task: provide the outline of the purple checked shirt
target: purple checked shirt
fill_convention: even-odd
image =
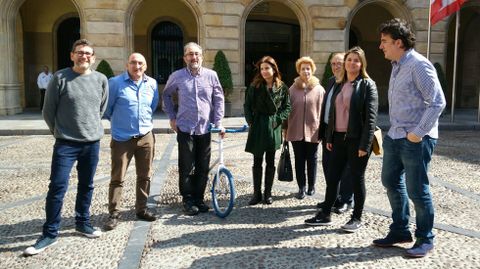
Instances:
[[[200,135],[208,133],[209,124],[212,123],[217,127],[221,127],[221,121],[224,115],[224,94],[216,72],[207,68],[201,67],[196,77],[186,68],[178,70],[171,74],[167,82],[163,91],[164,110],[170,119],[176,119],[176,124],[178,129],[183,132],[189,133],[192,135]],[[176,91],[178,95],[178,113],[175,109],[172,97]]]
[[[413,49],[406,51],[399,61],[392,62],[392,69],[388,92],[389,108],[389,113],[391,126],[387,135],[393,139],[405,138],[410,132],[419,137],[427,135],[433,138],[438,138],[438,119],[446,104],[444,95],[434,67],[426,58]]]

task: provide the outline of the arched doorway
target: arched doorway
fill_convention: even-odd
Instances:
[[[57,66],[58,70],[68,67],[72,66],[72,63],[70,57],[71,48],[74,42],[80,38],[80,20],[76,17],[72,17],[64,20],[59,24],[56,35],[57,47],[56,51],[57,59]]]
[[[152,74],[159,84],[165,84],[170,74],[176,70],[182,68],[183,64],[183,32],[177,24],[169,21],[164,21],[157,24],[153,29],[151,34],[152,62]]]
[[[79,32],[80,26],[79,14],[74,1],[54,0],[34,1],[36,0],[26,0],[19,8],[19,16],[21,20],[23,39],[23,48],[24,84],[24,104],[25,108],[37,108],[40,104],[40,96],[37,85],[37,77],[45,64],[53,72],[57,71],[60,67],[70,66],[70,59],[69,54],[73,40],[69,43],[64,41],[74,34],[77,40],[80,36]],[[63,64],[60,64],[60,59],[63,59]]]
[[[271,1],[269,2],[263,2],[257,5],[252,9],[247,18],[245,28],[245,85],[248,86],[251,82],[255,73],[254,64],[262,57],[266,55],[272,56],[277,62],[284,82],[290,86],[297,74],[295,68],[295,61],[300,57],[300,26],[296,15],[289,7],[279,2]]]
[[[163,85],[167,80],[171,72],[183,66],[183,60],[179,63],[183,56],[183,44],[189,42],[199,42],[198,37],[198,18],[195,11],[188,1],[184,0],[178,1],[159,0],[159,1],[136,0],[131,3],[132,16],[127,16],[127,22],[132,20],[132,28],[127,30],[133,32],[133,46],[132,50],[143,54],[149,62],[149,66],[147,70],[147,74],[157,79],[160,91],[163,90]]]
[[[480,75],[480,53],[478,49],[480,46],[480,37],[478,34],[478,27],[480,24],[480,2],[476,5],[464,5],[460,11],[460,21],[457,66],[457,70],[455,98],[455,108],[463,108],[467,109],[478,108],[479,102],[480,80],[479,73]],[[455,27],[456,15],[453,15],[448,26],[447,53],[447,66],[446,70],[448,85],[448,89],[444,89],[447,100],[447,104],[451,104],[451,95],[453,80],[453,72]]]
[[[394,18],[394,15],[385,7],[380,3],[372,2],[361,7],[354,13],[350,25],[349,32],[348,48],[355,46],[360,46],[365,52],[367,60],[367,71],[370,76],[376,83],[379,96],[379,109],[384,111],[388,109],[388,87],[391,69],[391,65],[389,61],[384,58],[384,54],[379,48],[379,43],[380,37],[377,31],[380,24],[390,19]]]

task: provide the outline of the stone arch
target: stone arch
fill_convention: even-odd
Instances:
[[[133,28],[135,17],[135,15],[139,8],[141,4],[145,0],[132,0],[125,12],[125,40],[126,56],[133,52],[134,46],[134,33]],[[205,29],[205,25],[202,14],[203,14],[198,5],[194,5],[193,1],[184,0],[180,0],[193,14],[195,18],[196,24],[197,39],[197,43],[204,47],[205,39],[205,34],[203,29]],[[151,31],[151,29],[148,30]]]
[[[385,60],[382,52],[378,49],[379,41],[379,35],[377,31],[379,25],[386,20],[397,17],[403,19],[412,24],[413,20],[410,12],[406,6],[398,1],[376,0],[366,0],[358,3],[349,13],[346,26],[345,37],[345,50],[352,46],[349,41],[349,35],[351,31],[355,32],[358,39],[358,45],[364,49],[367,57],[367,70],[372,79],[376,81],[379,95],[379,105],[381,110],[386,110],[388,106],[388,88],[391,66],[389,61]]]
[[[303,1],[295,0],[284,1],[282,0],[253,0],[246,6],[240,20],[239,53],[240,51],[240,65],[239,74],[241,82],[245,81],[245,33],[246,23],[247,19],[253,8],[262,3],[267,2],[278,2],[290,8],[292,12],[296,15],[300,28],[300,55],[308,55],[312,53],[313,45],[313,25],[311,21],[310,15]]]
[[[18,62],[18,50],[21,50],[22,48],[17,47],[17,40],[18,40],[16,28],[17,22],[17,17],[20,11],[20,7],[28,0],[0,0],[0,25],[1,29],[0,42],[0,49],[4,54],[4,65],[2,65],[0,72],[0,115],[5,115],[18,113],[22,111],[22,104],[20,91],[24,87],[20,81],[19,68],[21,66]],[[75,7],[79,15],[82,24],[84,21],[84,15],[77,1],[79,0],[69,0]]]

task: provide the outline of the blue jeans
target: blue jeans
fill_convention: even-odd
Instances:
[[[93,179],[99,159],[99,149],[100,145],[99,141],[82,143],[57,139],[54,146],[52,159],[50,181],[49,188],[46,200],[46,221],[43,227],[43,235],[52,238],[57,237],[61,219],[61,211],[65,194],[68,188],[70,173],[75,161],[77,161],[78,182],[75,209],[75,222],[77,226],[90,223],[90,214],[89,210],[91,203],[94,186],[93,185]]]
[[[409,216],[410,218],[408,199],[410,198],[414,204],[416,215],[416,226],[415,237],[426,243],[433,243],[434,236],[432,231],[434,220],[434,212],[432,198],[429,188],[428,168],[437,140],[425,135],[420,143],[412,143],[405,138],[392,140],[387,134],[384,139],[383,145],[384,153],[382,171],[382,183],[386,190],[392,210],[392,216],[393,222],[390,226],[390,233],[400,236],[409,235]]]

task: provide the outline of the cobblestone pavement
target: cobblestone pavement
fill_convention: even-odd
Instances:
[[[44,207],[54,139],[50,136],[20,136],[0,137],[0,268],[235,268],[480,268],[480,219],[477,214],[480,201],[480,136],[478,131],[443,131],[431,164],[431,182],[436,212],[435,227],[436,241],[433,253],[422,259],[408,259],[402,254],[411,244],[388,249],[381,249],[371,246],[371,241],[386,234],[390,223],[388,199],[380,181],[381,157],[372,156],[367,169],[367,197],[362,229],[354,234],[345,234],[338,228],[348,220],[349,214],[333,215],[333,225],[326,227],[305,227],[302,221],[316,213],[315,204],[323,199],[325,185],[320,163],[318,167],[317,194],[300,201],[293,197],[297,190],[296,183],[274,182],[274,204],[247,206],[252,191],[251,176],[252,156],[244,152],[246,134],[229,135],[226,140],[226,165],[231,169],[236,181],[237,196],[235,210],[225,219],[220,219],[211,212],[191,217],[182,214],[177,181],[177,151],[175,134],[156,134],[156,158],[150,205],[160,219],[152,223],[137,221],[133,210],[135,176],[132,162],[125,183],[121,221],[117,229],[104,233],[100,239],[88,239],[74,233],[74,205],[76,190],[76,170],[72,171],[71,187],[65,198],[62,226],[58,244],[35,256],[23,258],[22,251],[39,237],[45,216]],[[95,180],[94,200],[91,209],[93,225],[101,227],[107,219],[107,200],[110,165],[109,136],[105,136],[101,143],[101,158]],[[208,192],[205,197],[210,200]]]

